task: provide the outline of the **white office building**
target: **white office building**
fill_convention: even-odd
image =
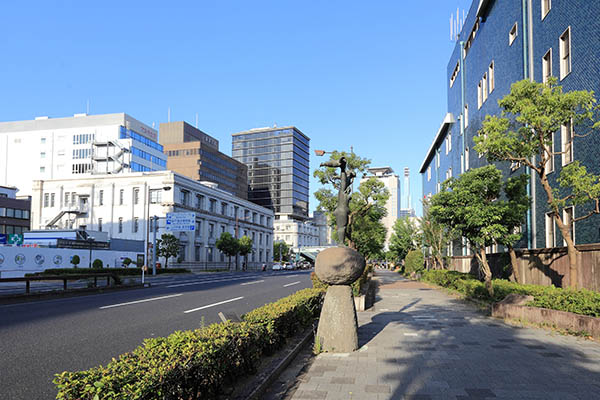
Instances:
[[[280,215],[280,219],[274,221],[274,229],[275,241],[283,241],[295,252],[305,247],[311,247],[330,246],[335,244],[331,238],[331,230],[327,223],[327,217],[325,213],[319,212],[315,212],[312,218],[302,221],[290,218],[286,215]]]
[[[161,145],[157,143],[157,131],[124,113],[98,115],[76,114],[72,117],[60,118],[37,117],[33,120],[6,122],[0,122],[0,185],[18,187],[20,196],[31,195],[33,180],[51,180],[68,178],[76,176],[98,174],[115,174],[129,172],[153,171],[166,169],[166,156]]]
[[[181,244],[178,266],[198,270],[227,267],[228,258],[216,249],[216,241],[224,231],[237,237],[248,236],[253,239],[253,251],[248,257],[248,268],[257,268],[263,263],[272,263],[273,211],[237,197],[218,188],[213,183],[202,183],[170,171],[157,171],[140,173],[124,173],[113,175],[74,176],[67,179],[41,180],[35,181],[33,186],[31,220],[32,229],[83,229],[93,231],[107,232],[109,239],[123,239],[149,243],[153,241],[154,232],[148,221],[154,216],[159,216],[157,238],[166,232],[165,223],[166,214],[170,212],[195,212],[195,231],[173,232],[179,239]],[[233,265],[241,266],[242,258],[233,259]],[[169,259],[169,265],[174,265],[175,259]],[[164,259],[159,261],[164,265]]]
[[[387,232],[386,236],[385,249],[389,248],[390,239],[393,232],[393,225],[400,215],[401,201],[401,190],[399,177],[396,175],[391,167],[384,167],[368,168],[368,175],[365,175],[361,182],[365,180],[373,177],[384,183],[385,186],[388,190],[390,195],[386,204],[387,215],[383,218],[382,223],[386,228]]]

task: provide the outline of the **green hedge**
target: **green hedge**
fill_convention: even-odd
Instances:
[[[533,296],[534,300],[527,305],[569,312],[596,317],[600,317],[600,293],[583,289],[577,290],[557,288],[553,286],[525,285],[498,279],[493,280],[494,296],[490,297],[483,283],[478,280],[470,274],[465,274],[454,271],[437,270],[423,272],[422,280],[459,291],[469,297],[489,302],[497,302],[503,300],[509,293],[514,293]]]
[[[82,371],[57,373],[54,382],[58,389],[57,399],[117,399],[121,400],[180,399],[215,399],[224,384],[233,382],[240,376],[254,372],[262,355],[272,351],[283,343],[284,339],[294,334],[297,330],[308,326],[319,314],[323,299],[323,290],[305,289],[274,303],[268,304],[243,316],[243,322],[214,324],[197,330],[175,332],[167,337],[146,339],[140,347],[113,360],[106,366],[101,366]]]
[[[134,276],[141,275],[141,269],[136,267],[132,268],[63,268],[47,269],[44,271],[31,274],[27,274],[24,276],[62,275],[75,274],[105,273],[113,273],[124,276]],[[188,273],[191,271],[184,268],[169,268],[167,269],[157,269],[157,274],[174,273]],[[151,270],[147,271],[150,275]]]

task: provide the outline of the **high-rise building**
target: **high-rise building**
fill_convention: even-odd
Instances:
[[[7,122],[0,122],[0,185],[18,187],[20,196],[31,195],[33,180],[63,179],[81,175],[102,174],[114,174],[126,172],[145,172],[166,169],[166,159],[162,146],[157,143],[157,131],[124,113],[98,115],[76,114],[72,117],[60,118],[39,117],[34,120]]]
[[[284,215],[288,218],[300,220],[308,219],[309,199],[309,148],[310,139],[293,125],[285,127],[259,128],[232,134],[232,157],[248,166],[248,199],[256,204],[274,210],[276,219],[280,219]]]
[[[487,165],[487,158],[474,150],[474,141],[487,115],[501,116],[502,111],[497,102],[509,93],[514,82],[525,79],[543,83],[553,76],[565,92],[576,90],[591,90],[600,94],[600,41],[596,40],[600,27],[600,2],[581,0],[563,1],[477,0],[472,2],[461,31],[457,34],[455,47],[446,70],[447,110],[420,167],[424,198],[430,197],[441,190],[443,181],[451,177],[457,177],[465,171]],[[530,175],[531,205],[526,223],[522,227],[523,239],[514,247],[545,248],[564,246],[563,240],[556,227],[541,182],[535,173],[530,173],[519,163],[496,162],[505,178],[526,173]],[[551,182],[560,176],[562,168],[577,160],[595,175],[600,173],[597,132],[587,136],[590,126],[569,124],[554,132],[551,144],[555,155],[547,162],[546,171]],[[577,217],[587,214],[591,208],[587,205],[577,205],[563,210],[565,218],[572,220],[574,241],[577,245],[599,242],[600,214],[577,222]],[[469,249],[458,240],[451,252],[457,255],[467,253]]]
[[[401,190],[399,177],[396,175],[391,167],[385,166],[387,167],[376,167],[367,169],[368,174],[363,177],[361,181],[371,178],[375,178],[383,183],[389,192],[389,197],[386,203],[386,208],[387,214],[382,221],[387,230],[386,237],[385,248],[388,249],[390,238],[393,232],[393,227],[400,214],[401,201]]]
[[[161,123],[159,139],[168,157],[167,162],[167,168],[178,173],[199,181],[205,181],[216,183],[220,189],[230,192],[236,196],[244,199],[248,199],[247,169],[246,165],[234,159],[219,151],[219,144],[218,140],[183,121]]]

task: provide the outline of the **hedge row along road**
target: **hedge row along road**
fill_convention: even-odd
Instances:
[[[35,399],[55,398],[56,390],[52,381],[55,373],[87,369],[102,364],[107,364],[112,358],[129,351],[140,345],[143,339],[168,335],[176,330],[193,329],[219,321],[218,312],[242,314],[291,294],[304,288],[312,287],[308,271],[223,273],[161,277],[154,282],[152,288],[121,291],[69,298],[38,301],[20,304],[0,305],[0,347],[2,354],[0,365],[0,398],[13,399],[29,398]]]

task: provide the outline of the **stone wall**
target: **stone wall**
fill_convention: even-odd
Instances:
[[[566,247],[529,250],[517,250],[518,262],[519,266],[516,275],[519,283],[543,285],[554,285],[558,287],[569,287],[569,263]],[[578,245],[577,247],[580,252],[578,263],[579,267],[578,281],[578,287],[600,292],[600,244]],[[488,261],[495,277],[506,277],[508,264],[510,265],[509,253],[496,253],[488,255]],[[451,259],[449,269],[464,272],[478,273],[478,264],[475,256],[456,256]]]

